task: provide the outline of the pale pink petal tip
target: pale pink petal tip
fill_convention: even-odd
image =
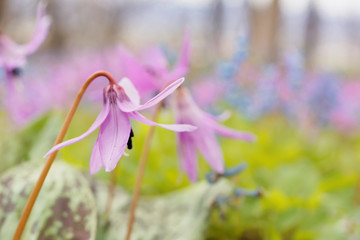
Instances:
[[[103,108],[101,112],[99,114],[97,118],[90,128],[84,133],[80,136],[66,141],[56,145],[57,146],[52,147],[52,149],[43,156],[46,157],[47,157],[54,152],[57,151],[62,148],[68,146],[81,140],[82,140],[93,132],[98,128],[100,127],[107,117],[110,109],[109,108],[109,101],[106,102],[108,103],[105,103]]]
[[[118,100],[118,105],[121,110],[125,112],[130,112],[143,110],[151,107],[159,103],[164,99],[170,95],[184,82],[184,78],[181,78],[177,80],[168,85],[168,86],[157,95],[142,105],[138,105],[138,106],[131,101],[122,100]]]
[[[177,132],[188,132],[196,130],[197,128],[198,127],[186,124],[161,124],[151,121],[153,120],[148,119],[138,112],[134,111],[134,112],[127,113],[130,117],[144,124],[152,126],[157,126],[170,130]]]

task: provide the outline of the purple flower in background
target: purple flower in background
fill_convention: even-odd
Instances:
[[[40,114],[49,108],[53,102],[52,99],[59,94],[50,93],[48,86],[49,81],[45,81],[39,77],[39,78],[32,77],[30,78],[21,76],[21,84],[18,85],[16,89],[16,93],[8,93],[6,99],[3,103],[8,112],[11,117],[11,119],[14,123],[22,125],[33,119]]]
[[[198,108],[187,89],[181,88],[176,92],[175,101],[175,115],[176,123],[181,124],[188,124],[198,127],[195,131],[186,133],[181,131],[177,136],[177,140],[178,148],[182,169],[187,173],[190,180],[194,182],[197,178],[197,172],[198,168],[197,161],[197,149],[201,152],[208,163],[214,170],[216,172],[220,174],[224,173],[224,161],[222,152],[216,138],[215,133],[219,134],[223,136],[242,140],[250,142],[255,141],[256,137],[252,133],[237,131],[219,124],[218,125],[216,117],[209,115]]]
[[[165,55],[163,50],[159,47],[155,47],[148,50],[144,55],[142,59],[142,62],[146,70],[157,79],[157,88],[160,89],[165,85],[174,80],[186,75],[189,69],[189,60],[190,42],[189,35],[185,32],[183,43],[182,52],[177,62],[172,69],[169,67],[168,61]]]
[[[117,85],[109,85],[104,88],[104,105],[102,110],[93,124],[85,133],[78,137],[68,140],[53,147],[45,156],[48,156],[52,153],[66,146],[70,145],[83,139],[100,127],[100,131],[92,152],[90,163],[90,174],[94,174],[99,171],[102,165],[107,172],[112,171],[116,166],[124,152],[127,145],[130,150],[132,146],[131,137],[134,136],[131,127],[129,117],[148,125],[159,126],[174,131],[182,132],[183,131],[191,131],[197,128],[184,124],[158,124],[146,118],[137,111],[149,108],[157,104],[173,92],[183,83],[184,79],[178,79],[169,85],[157,95],[142,105],[140,103],[140,97],[138,92],[130,80],[124,77]]]
[[[360,116],[360,79],[355,79],[357,80],[344,81],[341,83],[341,87],[338,94],[338,103],[335,107],[331,113],[331,120],[334,125],[340,130],[346,133],[351,134],[357,133],[357,131],[353,131],[353,129],[359,126],[360,120],[359,122]]]
[[[339,103],[339,96],[340,82],[335,76],[326,74],[326,75],[315,76],[309,84],[308,89],[308,102],[309,108],[318,123],[325,125],[329,123],[331,116],[332,112],[336,109]]]
[[[214,77],[207,77],[203,79],[201,79],[192,85],[191,89],[194,95],[196,102],[202,107],[208,108],[214,105],[225,93],[226,86],[223,82],[218,79]]]
[[[10,86],[13,84],[11,81],[13,75],[17,75],[22,67],[26,64],[26,57],[31,54],[35,52],[46,38],[49,30],[50,22],[50,18],[46,14],[45,10],[46,6],[43,2],[40,2],[37,8],[37,24],[32,38],[28,43],[23,45],[19,45],[12,41],[9,37],[5,35],[0,32],[0,67],[5,69],[6,76]]]
[[[135,86],[139,91],[141,93],[147,93],[158,92],[165,86],[171,82],[187,74],[189,67],[189,50],[190,42],[188,34],[185,34],[181,56],[173,68],[170,68],[166,55],[159,46],[151,48],[138,60],[127,50],[123,47],[119,47],[120,65],[123,69],[123,75],[131,79]]]

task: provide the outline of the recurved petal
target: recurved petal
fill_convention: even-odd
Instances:
[[[214,124],[213,127],[214,131],[219,134],[223,136],[231,138],[238,139],[249,142],[253,142],[257,140],[257,137],[253,134],[249,132],[243,131],[234,130],[230,128],[223,126],[219,124]]]
[[[102,164],[99,149],[99,147],[98,138],[95,143],[93,148],[91,157],[90,162],[90,168],[89,170],[91,175],[97,173],[100,169]]]
[[[186,132],[193,131],[197,129],[197,127],[191,125],[185,124],[161,124],[154,122],[151,120],[146,118],[141,114],[135,111],[133,112],[128,113],[128,117],[129,116],[134,119],[147,125],[154,126],[159,126],[166,129],[178,132]]]
[[[194,182],[197,180],[198,170],[198,161],[197,157],[196,146],[190,134],[186,133],[179,133],[177,139],[178,147],[177,147],[180,160],[182,169],[186,172],[190,180],[190,181]]]
[[[175,81],[170,84],[162,91],[157,95],[145,103],[145,104],[137,106],[125,98],[121,98],[118,102],[118,105],[121,110],[125,112],[130,112],[137,111],[149,108],[157,104],[163,100],[165,98],[171,94],[184,82],[184,78],[182,78]]]
[[[137,90],[141,93],[148,93],[153,91],[157,89],[157,82],[154,76],[147,72],[145,68],[137,60],[127,49],[121,46],[117,48],[118,56],[119,56],[120,66],[122,70],[123,75],[129,78],[133,83],[136,87]]]
[[[213,116],[209,115],[209,117],[211,117],[215,119],[216,121],[223,122],[227,120],[231,117],[232,114],[231,111],[227,110],[225,111],[219,115],[217,116]]]
[[[131,102],[135,105],[140,105],[140,97],[139,93],[131,81],[127,78],[122,78],[118,84],[120,86],[124,89],[125,93]]]
[[[223,173],[224,171],[224,164],[223,155],[214,133],[209,129],[201,128],[200,127],[197,131],[192,134],[194,137],[197,146],[200,151],[208,163],[214,170],[215,172],[219,173]]]
[[[182,52],[178,62],[176,64],[173,70],[165,75],[163,78],[166,82],[170,82],[182,77],[185,77],[189,70],[190,52],[190,39],[189,35],[186,31],[184,35],[184,36]]]
[[[144,66],[146,67],[156,76],[162,75],[163,73],[168,71],[168,61],[163,51],[160,46],[156,46],[147,50],[141,59]]]
[[[235,130],[225,126],[219,124],[212,118],[208,116],[206,116],[203,121],[217,133],[223,136],[231,138],[243,140],[243,141],[252,142],[256,141],[256,136],[250,132],[242,131]]]
[[[109,113],[109,102],[108,100],[106,104],[105,102],[103,109],[102,110],[95,121],[92,125],[85,133],[80,136],[66,141],[56,145],[47,153],[46,153],[44,157],[46,157],[50,155],[52,153],[59,150],[60,149],[67,146],[79,141],[83,139],[89,135],[97,129],[104,122],[107,117]]]
[[[21,47],[10,39],[7,35],[0,34],[0,46],[1,52],[0,67],[4,67],[5,69],[9,69],[17,67],[21,67],[25,65],[26,61],[26,57],[21,51]]]
[[[37,20],[35,31],[32,38],[29,43],[25,44],[27,45],[20,46],[20,48],[23,53],[23,54],[27,55],[31,54],[37,50],[44,41],[46,38],[48,34],[51,22],[51,21],[50,17],[46,15],[46,4],[42,1],[38,4],[37,13]]]
[[[190,57],[190,34],[189,32],[185,32],[184,35],[183,43],[182,52],[180,59],[179,64],[187,68],[189,67]]]
[[[188,72],[188,68],[180,65],[181,66],[177,66],[170,72],[165,73],[162,77],[162,81],[164,85],[165,84],[169,82],[171,82],[177,79],[184,77],[187,73]]]
[[[180,70],[184,71],[185,75],[188,71],[190,63],[190,36],[188,32],[185,32],[184,35],[182,51],[180,58],[177,64],[174,69],[175,70],[180,71]]]
[[[98,139],[99,143],[99,150],[102,161],[104,168],[106,172],[112,171],[116,167],[117,163],[120,159],[123,154],[126,147],[130,132],[131,128],[129,119],[126,113],[122,112],[115,104],[110,104],[110,111],[107,118],[101,126]]]

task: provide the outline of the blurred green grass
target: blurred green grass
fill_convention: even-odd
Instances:
[[[302,129],[277,115],[272,115],[255,122],[247,122],[237,113],[223,124],[236,129],[250,131],[258,135],[258,141],[254,143],[247,143],[229,139],[219,138],[224,154],[227,168],[246,161],[249,167],[241,174],[232,178],[237,186],[249,188],[263,187],[264,195],[261,199],[241,199],[225,209],[225,221],[219,217],[219,210],[211,211],[209,228],[204,233],[205,239],[264,239],[268,240],[287,239],[348,239],[352,236],[360,237],[359,220],[360,189],[359,178],[360,161],[359,134],[347,136],[328,128],[318,129]],[[142,188],[142,195],[157,195],[186,187],[191,184],[180,170],[176,152],[175,133],[161,128],[156,128],[150,152]],[[131,192],[135,182],[139,158],[149,127],[132,121],[135,136],[133,140],[134,146],[129,157],[122,157],[119,163],[117,183]],[[87,171],[92,147],[98,134],[94,133],[87,138],[60,151],[61,158],[80,170]],[[75,117],[66,139],[78,136],[88,129],[96,117],[92,108],[82,108]],[[164,109],[158,122],[169,123],[173,121],[171,112]],[[200,179],[210,170],[204,159],[199,157]],[[110,175],[102,170],[95,177],[108,180]],[[24,135],[35,135],[32,131],[26,129]],[[55,124],[52,129],[57,132],[60,124]],[[1,139],[6,139],[2,134]],[[50,145],[46,141],[45,146]]]

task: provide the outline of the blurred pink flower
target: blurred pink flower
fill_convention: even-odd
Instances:
[[[195,99],[198,104],[203,107],[210,107],[214,105],[224,94],[225,92],[226,86],[224,83],[213,77],[208,77],[197,82],[192,85],[191,90],[193,91]]]
[[[8,79],[8,81],[12,81],[11,75],[18,72],[19,68],[23,67],[26,63],[26,57],[31,54],[35,52],[46,38],[49,30],[51,20],[46,14],[45,10],[46,6],[42,1],[38,4],[37,11],[37,22],[34,34],[30,41],[26,44],[22,45],[19,45],[12,41],[9,37],[5,35],[0,32],[0,67],[4,68]],[[9,82],[10,86],[13,82]]]
[[[196,182],[198,169],[197,156],[197,149],[201,152],[208,163],[217,173],[222,174],[224,171],[224,161],[222,152],[216,138],[215,133],[219,134],[223,136],[242,140],[250,142],[255,141],[256,137],[252,133],[234,130],[230,128],[218,124],[215,117],[208,114],[199,109],[193,100],[188,90],[183,88],[176,90],[174,111],[176,123],[181,124],[189,124],[197,127],[197,129],[192,132],[180,132],[177,136],[177,141],[180,160],[182,169],[187,173],[190,180]]]
[[[347,133],[353,133],[353,129],[359,126],[360,112],[360,82],[358,78],[354,81],[348,81],[343,83],[340,91],[339,98],[339,103],[335,110],[332,113],[331,119],[334,124],[338,129]]]
[[[33,119],[41,113],[48,109],[52,103],[51,97],[46,84],[41,79],[35,78],[36,79],[21,76],[21,82],[17,82],[16,89],[16,93],[7,92],[7,96],[4,102],[4,106],[7,110],[10,115],[13,122],[17,124],[24,124]],[[58,93],[52,94],[52,97],[58,95]]]
[[[190,42],[189,35],[185,34],[181,55],[178,61],[173,68],[170,68],[166,57],[160,47],[154,47],[145,52],[139,60],[138,60],[127,50],[123,47],[119,47],[120,65],[122,67],[123,75],[131,79],[137,89],[143,94],[157,92],[161,90],[164,86],[177,79],[186,75],[189,69],[189,52]]]
[[[109,85],[104,88],[104,105],[102,110],[93,124],[85,133],[78,137],[68,140],[53,147],[45,156],[45,157],[62,148],[77,142],[83,139],[100,127],[99,134],[94,146],[90,162],[90,174],[94,174],[99,171],[102,165],[107,172],[111,171],[116,167],[117,163],[123,154],[130,138],[133,136],[129,119],[130,117],[147,125],[158,126],[174,131],[182,132],[183,131],[191,131],[197,128],[184,124],[158,124],[146,118],[137,111],[149,108],[157,104],[173,92],[183,83],[184,79],[178,79],[169,85],[157,95],[142,105],[140,103],[140,95],[130,80],[125,78],[120,81],[118,85]]]

